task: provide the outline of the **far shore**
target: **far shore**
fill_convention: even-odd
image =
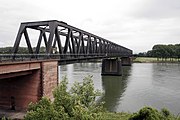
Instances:
[[[179,60],[175,58],[159,59],[151,57],[137,57],[135,58],[134,58],[132,62],[135,63],[180,63],[180,60]]]

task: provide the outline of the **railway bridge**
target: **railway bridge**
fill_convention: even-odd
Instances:
[[[121,75],[121,65],[131,65],[132,50],[117,44],[98,36],[75,27],[71,26],[64,22],[55,20],[50,21],[46,21],[28,22],[21,23],[14,45],[11,50],[11,54],[0,54],[0,108],[16,110],[25,110],[30,102],[36,102],[41,99],[41,97],[45,96],[51,99],[53,98],[52,93],[53,88],[57,86],[58,82],[58,65],[72,63],[87,61],[92,60],[102,59],[102,75]],[[20,51],[20,44],[23,40],[27,46],[27,52],[23,54],[21,53],[25,51]]]

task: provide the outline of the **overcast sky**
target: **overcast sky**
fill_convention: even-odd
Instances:
[[[133,53],[143,52],[151,49],[154,44],[175,44],[180,43],[180,0],[0,0],[0,47],[13,46],[19,27],[20,23],[23,22],[45,20],[56,20],[63,21],[71,25],[92,33],[116,43],[131,49],[135,52]]]

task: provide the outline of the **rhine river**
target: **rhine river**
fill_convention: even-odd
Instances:
[[[123,76],[101,76],[101,63],[78,63],[74,64],[64,65],[59,66],[59,79],[66,75],[69,82],[70,87],[75,81],[82,82],[84,77],[91,75],[93,76],[94,85],[95,89],[98,89],[105,93],[98,99],[101,101],[105,101],[105,108],[110,111],[121,112],[135,112],[144,106],[150,106],[154,107],[158,109],[165,108],[169,109],[172,113],[176,114],[180,113],[180,64],[162,63],[134,63],[130,66],[123,67]]]

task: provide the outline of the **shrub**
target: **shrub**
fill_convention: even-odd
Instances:
[[[161,111],[163,115],[163,116],[167,117],[171,115],[169,111],[165,108],[164,108],[162,109],[161,110]]]
[[[133,114],[129,119],[130,120],[176,120],[175,118],[167,109],[163,108],[161,111],[161,112],[156,109],[155,109],[151,107],[145,107],[141,109],[140,108],[139,112]]]
[[[98,104],[95,102],[95,98],[99,95],[99,92],[94,90],[92,78],[92,76],[87,76],[89,77],[84,78],[83,83],[79,83],[77,82],[71,87],[70,91],[67,90],[67,86],[68,82],[66,77],[62,80],[60,84],[53,92],[54,97],[54,101],[50,101],[50,100],[46,98],[42,98],[39,102],[34,104],[32,102],[29,106],[29,107],[26,117],[25,115],[25,120],[47,120],[72,119],[78,120],[83,119],[81,120],[99,119],[101,118],[101,114],[104,110],[102,106],[102,104]]]

